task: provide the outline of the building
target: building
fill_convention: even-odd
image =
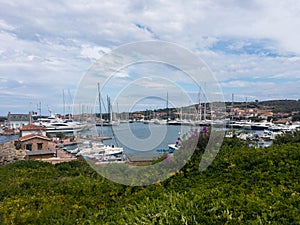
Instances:
[[[49,150],[48,144],[50,140],[49,138],[36,134],[28,134],[30,135],[23,136],[19,138],[17,144],[17,148],[24,150],[27,150],[26,154],[25,159],[29,160],[30,159],[41,159],[50,158],[55,156],[55,152]]]
[[[32,151],[41,150],[48,150],[48,142],[51,140],[47,137],[36,134],[28,134],[30,135],[23,136],[18,139],[21,145],[20,146],[21,149]]]
[[[17,140],[15,144],[18,150],[19,149],[26,150],[26,154],[25,159],[29,160],[34,159],[44,159],[51,158],[55,156],[54,152],[50,150],[48,145],[51,140],[51,139],[46,136],[46,129],[43,127],[32,124],[28,124],[19,128],[20,132],[20,136],[18,140]]]
[[[39,126],[32,124],[29,124],[25,125],[19,128],[20,132],[20,137],[26,136],[32,134],[37,134],[41,136],[46,136],[46,128],[41,126]]]
[[[9,112],[7,117],[6,126],[11,129],[17,129],[22,126],[29,124],[31,121],[31,115],[30,113],[26,114],[12,114]]]
[[[47,159],[55,157],[55,153],[53,151],[49,150],[40,150],[38,151],[31,151],[26,153],[25,159],[28,160],[36,160]]]

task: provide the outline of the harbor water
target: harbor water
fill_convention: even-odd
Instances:
[[[103,127],[97,126],[98,135],[101,135],[111,137],[111,139],[104,141],[104,144],[110,145],[114,145],[118,146],[123,147],[124,151],[129,154],[148,153],[154,153],[158,150],[164,150],[168,149],[168,145],[176,143],[181,136],[196,128],[191,126],[180,126],[149,124],[145,124],[141,122],[137,122],[133,123],[122,123],[117,126],[105,126]],[[160,137],[155,136],[154,132],[159,133]],[[160,132],[163,130],[165,132]]]
[[[17,135],[0,135],[0,144],[2,144],[10,141],[15,140],[20,136]]]

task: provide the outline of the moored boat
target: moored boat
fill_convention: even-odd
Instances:
[[[268,129],[271,125],[272,127],[273,123],[264,121],[265,122],[261,122],[253,123],[251,125],[251,130],[263,130],[261,131]]]

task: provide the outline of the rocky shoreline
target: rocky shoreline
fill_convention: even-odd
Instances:
[[[0,165],[4,165],[8,163],[17,162],[15,161],[25,160],[26,150],[18,150],[15,148],[14,141],[10,141],[2,144],[0,144]]]

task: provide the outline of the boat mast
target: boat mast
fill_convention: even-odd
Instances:
[[[111,97],[107,96],[108,111],[109,117],[109,122],[112,122],[112,110],[111,105],[110,98]]]
[[[204,94],[205,98],[204,105],[204,121],[206,121],[206,100],[207,102],[206,93],[206,81],[204,84]]]
[[[63,96],[63,116],[65,116],[65,102],[64,89],[62,90],[63,94],[62,92]]]
[[[232,116],[231,120],[233,121],[234,115],[234,93],[232,93]]]
[[[201,90],[200,88],[198,95],[199,107],[198,105],[199,115],[199,119],[201,122],[202,118],[202,111],[201,96]]]
[[[167,115],[167,121],[169,119],[169,115],[168,102],[168,91],[167,93],[166,105]]]
[[[103,136],[103,127],[102,114],[101,99],[101,97],[100,84],[98,81],[98,94],[99,108],[100,123],[101,127],[100,132],[101,136]]]
[[[116,102],[117,106],[117,113],[115,114],[115,118],[116,120],[120,120],[120,114],[119,109],[118,102]]]
[[[37,104],[37,109],[39,112],[39,118],[41,118],[41,108],[42,110],[41,106],[41,102],[39,102],[38,106]]]
[[[68,108],[68,118],[71,119],[72,110],[71,107],[72,97],[71,96],[70,89],[68,89],[68,95],[69,99]]]
[[[183,116],[183,107],[181,105],[180,112],[180,120],[182,123],[183,118],[182,114]]]
[[[99,113],[100,121],[102,124],[102,114],[101,99],[100,84],[98,81],[98,94],[99,108]]]
[[[206,100],[204,103],[204,121],[206,121]]]

